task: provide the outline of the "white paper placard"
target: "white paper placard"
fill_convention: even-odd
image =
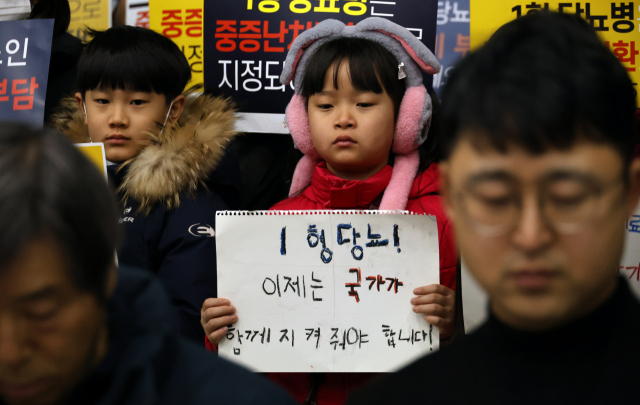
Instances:
[[[149,0],[127,0],[126,9],[126,25],[133,26],[138,26],[144,28],[149,28]]]
[[[439,346],[438,330],[412,311],[411,299],[415,287],[439,283],[439,257],[437,224],[434,216],[389,213],[374,211],[256,211],[252,212],[218,212],[216,218],[218,296],[229,299],[236,308],[239,320],[233,324],[219,346],[220,355],[259,372],[392,372],[427,353],[437,350]]]
[[[624,250],[620,265],[620,272],[629,282],[631,289],[640,300],[640,206],[638,206],[632,216],[628,219],[626,227],[625,249]]]

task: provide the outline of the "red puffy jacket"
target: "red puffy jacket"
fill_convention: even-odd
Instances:
[[[381,196],[391,179],[392,166],[387,166],[366,180],[345,180],[336,176],[328,170],[325,163],[321,162],[315,167],[311,185],[298,196],[287,199],[273,206],[271,210],[313,210],[336,209],[376,209]],[[438,166],[433,164],[419,174],[414,181],[406,208],[410,212],[431,214],[436,216],[439,234],[440,258],[440,278],[441,284],[455,290],[457,258],[452,227],[441,206],[441,198],[438,194]],[[327,373],[325,381],[320,385],[315,403],[319,405],[343,404],[351,391],[370,380],[376,373]],[[270,373],[269,377],[289,392],[301,403],[308,393],[310,382],[306,373]],[[407,311],[411,311],[408,304]]]

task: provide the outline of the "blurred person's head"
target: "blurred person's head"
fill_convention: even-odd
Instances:
[[[184,109],[185,97],[181,94],[191,77],[191,70],[187,59],[174,42],[160,34],[148,29],[128,26],[117,26],[104,31],[88,31],[93,38],[87,45],[78,62],[78,92],[75,97],[79,107],[84,114],[89,136],[92,142],[104,142],[106,160],[119,163],[136,157],[168,123],[176,122]]]
[[[65,33],[70,25],[71,13],[68,0],[31,0],[32,9],[28,19],[54,19],[53,37],[59,36]]]
[[[51,130],[40,131],[26,127],[5,124],[0,129],[0,247],[0,397],[9,404],[62,404],[66,396],[103,358],[108,348],[107,303],[116,285],[114,254],[120,240],[116,204],[103,176],[72,144],[61,135]]]
[[[444,135],[446,162],[442,166],[442,192],[447,213],[454,222],[457,242],[470,271],[489,294],[492,312],[502,321],[516,328],[532,330],[549,329],[585,315],[606,300],[615,290],[624,240],[625,222],[638,201],[640,164],[632,159],[635,139],[634,118],[636,103],[634,88],[626,70],[605,46],[587,22],[574,15],[539,13],[519,18],[501,27],[484,46],[463,60],[450,78],[443,95]]]

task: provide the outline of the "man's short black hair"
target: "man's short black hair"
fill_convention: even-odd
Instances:
[[[37,130],[21,125],[3,124],[0,129],[0,272],[8,266],[28,243],[40,236],[49,236],[59,243],[68,262],[72,278],[78,287],[95,295],[101,300],[105,299],[105,290],[108,271],[114,263],[115,253],[121,238],[115,199],[104,178],[90,161],[85,158],[65,137],[51,129]]]
[[[406,89],[405,82],[398,79],[398,63],[393,54],[381,45],[373,41],[361,38],[341,37],[329,41],[319,46],[310,57],[301,84],[301,95],[307,99],[311,96],[323,90],[326,71],[332,69],[334,87],[338,89],[338,75],[340,66],[345,60],[349,65],[349,76],[352,86],[356,89],[362,91],[369,91],[379,94],[386,91],[394,103],[395,116],[397,120],[400,105]]]
[[[462,60],[451,76],[443,92],[443,110],[445,133],[443,139],[445,156],[450,156],[462,132],[469,129],[478,134],[478,138],[470,139],[473,143],[484,142],[504,153],[510,144],[515,144],[535,154],[543,153],[550,148],[565,149],[582,139],[609,144],[619,151],[626,166],[631,162],[634,146],[634,115],[636,108],[636,97],[632,82],[625,69],[586,21],[575,15],[546,12],[521,17],[501,27],[482,48]]]
[[[165,95],[168,104],[176,97],[181,94],[191,77],[191,70],[187,60],[176,44],[169,39],[151,30],[133,26],[117,26],[104,31],[87,30],[93,38],[86,46],[78,62],[78,86],[83,98],[87,90],[101,89],[116,89],[152,92]]]

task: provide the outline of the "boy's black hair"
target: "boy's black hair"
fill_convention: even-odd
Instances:
[[[581,139],[612,145],[621,155],[626,166],[631,161],[634,147],[634,113],[636,109],[636,95],[628,74],[617,59],[605,46],[595,32],[585,20],[573,15],[545,12],[521,17],[501,27],[482,48],[463,59],[451,75],[443,93],[443,113],[445,133],[442,138],[445,158],[450,155],[465,130],[473,130],[473,138],[467,138],[476,146],[487,144],[504,153],[512,143],[532,153],[541,154],[550,148],[563,149],[569,148]]]
[[[33,6],[28,19],[54,19],[53,38],[57,37],[65,33],[69,27],[71,14],[68,0],[38,0]]]
[[[115,253],[121,239],[121,228],[117,221],[118,215],[116,201],[105,180],[92,163],[87,159],[63,136],[52,129],[38,130],[22,125],[5,124],[0,127],[0,230],[0,272],[9,266],[22,249],[33,240],[43,235],[49,236],[61,246],[64,257],[68,260],[71,277],[78,288],[90,292],[102,302],[106,302],[105,291],[108,272],[114,263]]]
[[[104,31],[88,30],[88,34],[94,38],[87,44],[78,63],[78,85],[83,98],[87,90],[102,88],[154,92],[165,95],[168,104],[176,97],[181,94],[191,77],[191,70],[187,60],[176,44],[169,39],[151,30],[133,26],[117,26]]]
[[[338,89],[338,72],[343,61],[347,61],[349,65],[349,78],[354,88],[361,91],[370,91],[379,94],[386,90],[394,104],[394,117],[397,119],[401,101],[406,89],[405,81],[398,79],[398,63],[392,53],[377,43],[366,39],[346,37],[341,37],[327,42],[319,46],[310,57],[301,83],[300,94],[307,99],[311,96],[323,90],[326,72],[333,68],[333,86]]]

